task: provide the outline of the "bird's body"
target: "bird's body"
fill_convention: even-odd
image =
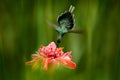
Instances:
[[[57,43],[60,43],[61,42],[61,38],[62,38],[64,34],[68,33],[68,31],[72,29],[74,25],[74,19],[72,13],[74,9],[74,7],[72,6],[70,6],[69,11],[68,11],[64,13],[63,13],[59,16],[57,22],[58,20],[59,25],[60,26],[56,27],[57,33],[58,31],[58,36]]]
[[[72,33],[82,33],[80,32],[77,30],[78,31],[72,30],[74,26],[74,21],[75,23],[74,17],[72,13],[74,11],[75,7],[71,5],[68,11],[66,11],[60,15],[59,15],[57,20],[59,25],[54,25],[56,24],[49,23],[53,28],[54,26],[54,28],[58,33],[57,43],[60,43],[62,38],[64,35],[65,34],[69,32]]]

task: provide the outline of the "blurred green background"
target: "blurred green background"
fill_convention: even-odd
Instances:
[[[30,0],[0,0],[0,80],[120,80],[120,0]],[[31,54],[32,54],[38,49],[40,45],[47,45],[52,41],[56,41],[57,37],[57,32],[51,27],[47,24],[47,20],[57,24],[57,16],[66,10],[68,10],[70,5],[74,5],[75,7],[74,16],[75,14],[75,25],[76,23],[75,29],[79,29],[83,31],[85,33],[81,34],[67,34],[63,37],[62,42],[60,46],[64,47],[64,51],[72,51],[73,59],[73,61],[77,63],[77,68],[73,70],[65,68],[66,69],[59,69],[57,70],[53,73],[43,72],[38,69],[34,71],[31,70],[31,66],[25,66],[25,62],[31,60]]]

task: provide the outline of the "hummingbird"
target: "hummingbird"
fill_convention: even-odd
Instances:
[[[57,19],[58,23],[58,25],[50,23],[48,24],[50,25],[58,32],[58,36],[57,41],[58,44],[61,43],[62,37],[67,33],[79,33],[77,34],[82,33],[81,31],[77,30],[73,30],[74,25],[75,21],[74,17],[73,12],[75,8],[75,7],[71,5],[68,11],[66,11],[60,15],[59,15]]]

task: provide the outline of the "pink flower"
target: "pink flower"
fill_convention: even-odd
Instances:
[[[27,62],[26,61],[26,65],[32,64],[33,62],[33,68],[36,68],[41,61],[43,66],[41,67],[45,70],[47,70],[48,69],[50,65],[59,66],[57,65],[61,64],[67,67],[75,69],[73,68],[76,68],[76,64],[75,63],[71,61],[72,57],[70,54],[72,53],[70,52],[63,53],[65,52],[63,52],[63,48],[57,48],[55,43],[53,42],[52,42],[47,46],[41,46],[36,54],[32,54],[32,60]]]

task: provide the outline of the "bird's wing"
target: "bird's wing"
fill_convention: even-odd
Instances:
[[[49,21],[47,21],[48,24],[55,29],[59,28],[58,27],[56,24],[52,23]]]

